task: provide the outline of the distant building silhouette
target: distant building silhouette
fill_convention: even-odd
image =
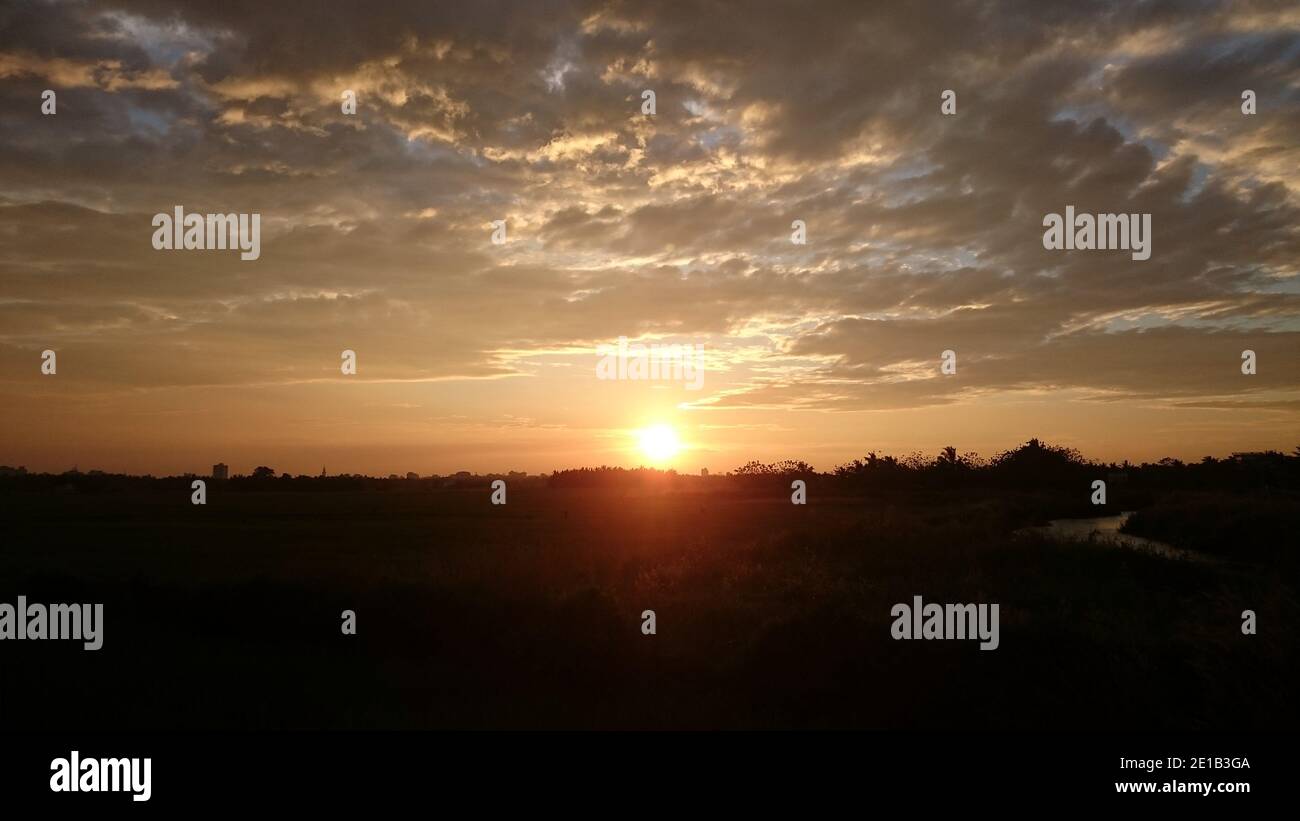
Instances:
[[[229,478],[228,467],[225,463],[218,463],[213,465],[212,470],[212,478],[215,480],[224,480]]]
[[[407,480],[417,480],[420,478],[417,472],[409,472],[405,475]]]
[[[701,468],[701,469],[700,473],[701,477],[705,477],[709,476],[709,472],[707,468]]]

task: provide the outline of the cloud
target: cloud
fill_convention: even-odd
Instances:
[[[0,21],[24,48],[0,51],[0,106],[19,115],[0,123],[0,353],[2,390],[14,397],[42,389],[27,376],[30,353],[55,344],[84,347],[98,389],[109,393],[210,384],[298,384],[328,376],[339,348],[366,349],[367,379],[539,378],[515,352],[579,349],[626,334],[676,335],[709,341],[726,373],[696,407],[862,411],[961,404],[992,395],[1071,390],[1094,400],[1293,414],[1300,386],[1295,369],[1300,209],[1300,16],[1277,4],[978,3],[811,4],[581,2],[365,5],[323,13],[312,3],[114,1],[101,4],[22,4]],[[181,204],[189,210],[262,213],[263,257],[252,265],[215,252],[160,253],[148,246],[150,216]],[[1142,263],[1121,252],[1050,252],[1041,247],[1042,216],[1071,206],[1090,213],[1151,213],[1154,254]],[[937,378],[931,371],[942,349],[959,351],[960,378]],[[1241,348],[1260,351],[1261,373],[1244,383],[1236,365]],[[39,92],[58,90],[59,114],[39,114]],[[507,220],[510,242],[493,247],[488,223]],[[943,89],[957,91],[957,115],[938,113]],[[762,356],[735,340],[762,327]],[[1240,113],[1243,88],[1259,94],[1258,114]],[[793,219],[807,222],[808,244],[789,243]],[[656,90],[657,115],[641,115],[641,93]],[[341,113],[342,90],[357,91],[357,115]]]

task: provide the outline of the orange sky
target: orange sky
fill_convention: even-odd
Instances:
[[[0,270],[0,463],[50,471],[205,472],[218,460],[243,473],[262,463],[290,473],[480,472],[649,463],[637,431],[670,424],[684,448],[660,466],[724,472],[751,460],[804,459],[823,471],[872,451],[901,455],[951,445],[988,456],[1036,436],[1102,460],[1184,458],[1300,445],[1300,146],[1299,12],[1267,5],[1208,5],[1173,16],[1124,8],[1102,16],[1069,4],[1017,25],[968,7],[847,3],[720,14],[595,2],[519,7],[504,19],[489,9],[394,5],[305,19],[290,4],[248,18],[218,4],[181,4],[164,16],[150,5],[128,2],[11,12],[0,64]],[[187,212],[261,214],[260,257],[241,261],[238,252],[154,250],[152,219],[181,205]],[[1043,248],[1043,216],[1073,206],[1082,212],[1151,214],[1152,255]],[[598,379],[601,350],[620,339],[704,346],[702,383]],[[941,90],[956,89],[956,114],[940,112]],[[357,352],[357,373],[340,373],[341,351]],[[1258,113],[1241,112],[1242,89],[1258,94]],[[57,91],[57,113],[41,114],[43,90]],[[57,352],[57,374],[40,373],[44,350]],[[1258,373],[1240,372],[1245,349],[1257,353]],[[944,350],[956,352],[956,374],[940,372]],[[807,244],[791,242],[793,220],[806,224]],[[357,113],[342,111],[342,91],[356,91]],[[505,220],[506,242],[494,245],[492,221]],[[643,114],[643,90],[656,92],[656,112]]]

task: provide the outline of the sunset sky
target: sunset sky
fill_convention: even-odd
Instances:
[[[722,473],[747,461],[800,458],[824,471],[866,453],[934,452],[945,445],[989,455],[1035,436],[1100,459],[1190,458],[1300,445],[1300,5],[1281,3],[433,2],[326,4],[315,2],[17,2],[0,8],[0,465],[163,474],[265,465],[293,473],[449,473],[651,464],[642,431],[666,425],[683,447],[657,465]],[[243,262],[236,251],[155,251],[151,218],[180,205],[188,212],[261,213],[261,258]],[[1042,218],[1070,206],[1081,212],[1152,214],[1152,257],[1134,261],[1127,251],[1045,251]],[[597,379],[598,349],[620,338],[706,346],[704,385]],[[342,350],[357,352],[357,375],[339,373]],[[957,374],[940,374],[941,351],[956,351]],[[1258,374],[1242,375],[1242,350],[1257,352]],[[42,90],[57,92],[57,114],[41,114]],[[806,221],[807,245],[791,243],[791,221]],[[57,351],[57,374],[40,373],[44,349]],[[493,220],[507,221],[507,243],[491,243]],[[1242,114],[1242,90],[1257,93],[1257,114]],[[943,90],[956,91],[956,114],[940,113]],[[641,114],[645,89],[656,92],[656,114]],[[356,91],[356,115],[340,111],[346,89]]]

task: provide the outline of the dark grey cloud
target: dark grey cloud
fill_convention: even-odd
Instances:
[[[0,107],[0,180],[0,351],[10,364],[50,344],[88,345],[105,388],[311,380],[327,370],[315,352],[345,338],[367,348],[374,378],[437,378],[512,373],[504,348],[583,346],[624,334],[731,335],[769,323],[773,361],[803,365],[728,394],[724,403],[862,408],[944,403],[978,391],[1070,388],[1181,402],[1236,400],[1277,408],[1276,392],[1300,389],[1294,368],[1300,242],[1296,134],[1300,132],[1300,22],[1293,5],[1266,3],[486,3],[458,4],[178,3],[121,1],[100,3],[16,3],[0,13]],[[180,204],[192,210],[262,212],[264,257],[253,265],[215,254],[156,253],[148,246],[150,215]],[[1085,211],[1153,214],[1153,257],[1136,262],[1123,252],[1048,252],[1040,244],[1042,215],[1072,206]],[[951,347],[963,360],[961,392],[934,378],[899,379]],[[1234,346],[1259,350],[1271,365],[1246,386],[1233,379]],[[512,241],[501,249],[486,242],[491,219],[508,219]],[[59,88],[58,117],[39,115],[39,91]],[[1259,93],[1258,115],[1239,113],[1241,88]],[[939,115],[939,93],[957,90],[958,115]],[[789,244],[791,220],[808,222],[809,245]],[[360,94],[355,118],[338,111],[344,87]],[[640,116],[641,89],[657,91],[657,116]]]

